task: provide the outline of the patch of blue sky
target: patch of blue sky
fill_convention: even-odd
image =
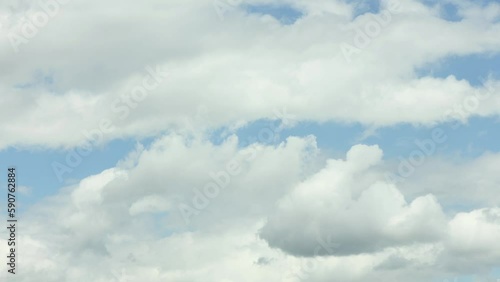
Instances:
[[[63,187],[75,183],[84,178],[91,175],[100,173],[104,170],[115,166],[118,161],[124,158],[130,151],[134,150],[136,144],[136,140],[115,140],[106,145],[101,148],[96,147],[88,156],[82,157],[81,163],[73,168],[71,172],[62,175],[63,182],[61,183],[52,167],[52,162],[58,162],[67,166],[66,157],[70,151],[56,150],[20,149],[10,148],[0,152],[0,166],[3,170],[0,173],[0,179],[5,179],[6,175],[6,170],[8,166],[16,166],[18,173],[18,185],[31,188],[31,193],[26,195],[18,192],[19,201],[25,208],[35,203],[45,197],[56,194]],[[4,201],[7,196],[0,192],[0,201]]]
[[[236,133],[229,132],[226,127],[221,127],[219,128],[213,129],[209,132],[206,133],[211,143],[215,145],[219,145],[223,143],[229,135],[235,134]],[[241,139],[240,142],[241,144]]]
[[[500,79],[500,51],[499,53],[489,54],[474,54],[463,56],[450,56],[424,66],[416,70],[416,74],[420,77],[429,76],[443,78],[453,75],[458,79],[462,80],[463,79],[467,80],[471,85],[476,86],[482,85],[484,81],[491,77],[495,79]]]
[[[353,145],[357,143],[356,140],[363,132],[363,127],[360,125],[336,123],[327,123],[321,124],[313,122],[302,122],[293,127],[280,129],[280,121],[266,120],[257,121],[249,124],[236,131],[241,146],[245,146],[256,142],[268,145],[277,145],[284,141],[290,136],[295,136],[304,137],[309,135],[313,135],[317,137],[317,141],[320,148],[331,149],[338,153],[347,151]]]
[[[435,7],[439,8],[440,18],[441,18],[447,21],[454,22],[458,22],[462,20],[464,18],[460,15],[459,11],[459,7],[451,1],[446,1],[426,0],[422,0],[421,2],[426,5],[430,7]]]
[[[136,142],[140,143],[145,148],[147,149],[151,147],[151,146],[158,138],[162,136],[162,134],[158,134],[157,136],[151,136],[136,140]],[[132,140],[128,140],[131,142],[132,142]],[[166,134],[165,132],[164,134]]]
[[[317,137],[318,147],[328,152],[334,157],[343,157],[352,146],[358,144],[379,145],[384,152],[386,158],[406,157],[413,151],[418,148],[414,142],[431,138],[433,129],[437,128],[441,129],[447,138],[445,142],[436,146],[436,154],[441,154],[447,156],[459,156],[466,159],[478,157],[486,151],[495,152],[500,152],[500,130],[500,124],[497,118],[474,117],[464,124],[453,122],[438,125],[434,127],[414,126],[409,124],[380,128],[375,131],[373,135],[363,138],[367,128],[359,124],[351,124],[331,122],[321,123],[303,122],[292,128],[288,128],[281,131],[272,129],[279,123],[268,120],[260,120],[241,128],[237,132],[241,146],[245,146],[251,143],[258,142],[271,145],[281,143],[289,136],[297,136],[302,137],[313,135]],[[224,137],[213,135],[212,140],[217,139],[220,143]]]
[[[380,12],[380,0],[345,0],[345,2],[353,6],[353,8],[354,8],[352,17],[355,18],[361,15],[368,13],[376,14]]]
[[[463,17],[460,13],[459,6],[453,2],[456,2],[452,0],[439,1],[437,0],[421,0],[422,3],[430,7],[434,7],[438,6],[441,18],[448,21],[453,22],[457,22],[462,21]],[[485,7],[490,4],[495,3],[500,3],[500,0],[472,0],[471,3],[483,7]]]
[[[499,278],[500,280],[500,264],[499,262],[499,266],[493,269],[492,270],[490,275],[494,278],[498,280]]]
[[[485,151],[496,153],[500,152],[500,143],[497,141],[500,140],[500,120],[496,117],[474,117],[469,119],[467,123],[462,125],[455,129],[455,123],[451,124],[449,123],[443,126],[447,133],[449,139],[445,144],[450,152],[456,152],[462,148],[461,156],[473,158],[483,154]]]
[[[273,17],[279,21],[284,25],[291,25],[295,23],[299,19],[303,16],[303,12],[290,6],[286,5],[271,5],[267,4],[265,5],[245,5],[244,8],[246,12],[252,14],[269,15]]]
[[[459,13],[459,9],[457,5],[450,3],[443,3],[440,7],[440,14],[441,18],[447,21],[454,22],[458,22],[462,20],[463,18]]]
[[[446,137],[446,141],[441,144],[436,144],[436,154],[447,156],[458,156],[465,159],[469,159],[477,157],[481,155],[486,151],[493,152],[500,152],[500,145],[498,141],[500,137],[500,124],[498,118],[472,117],[464,124],[453,122],[438,125],[434,127],[417,127],[410,125],[399,125],[394,127],[382,128],[376,131],[376,135],[370,137],[365,140],[371,143],[379,144],[384,151],[385,155],[389,157],[407,157],[413,151],[417,149],[416,140],[420,141],[432,138],[432,133],[434,129],[440,129]]]

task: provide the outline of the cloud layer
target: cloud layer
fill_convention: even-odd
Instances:
[[[476,87],[454,77],[439,78],[417,73],[417,69],[445,58],[470,54],[496,54],[500,46],[500,32],[498,3],[481,6],[461,0],[459,8],[464,17],[461,22],[450,22],[441,18],[437,9],[415,1],[382,1],[380,14],[364,14],[352,19],[353,7],[340,1],[297,1],[279,1],[304,13],[293,25],[284,25],[271,16],[247,12],[243,5],[228,9],[221,21],[210,1],[187,1],[109,2],[96,8],[92,2],[70,2],[60,6],[58,12],[25,44],[19,45],[19,53],[14,53],[9,35],[22,33],[27,23],[18,19],[24,14],[29,19],[45,8],[31,0],[26,8],[17,10],[2,30],[0,62],[4,68],[0,75],[2,137],[1,148],[16,145],[41,145],[51,147],[77,147],[85,137],[84,133],[98,129],[102,120],[111,120],[114,130],[104,132],[104,141],[125,137],[150,136],[166,130],[202,129],[224,126],[232,126],[265,118],[275,118],[274,111],[285,107],[301,121],[328,121],[349,122],[380,126],[408,123],[429,125],[451,120],[465,120],[472,116],[495,116],[499,113],[498,82],[485,76],[485,87]],[[139,103],[132,98],[137,86],[142,85],[148,66],[168,71],[169,75]],[[351,46],[355,52],[346,53],[341,46]],[[267,4],[262,1],[248,1],[246,5]],[[5,14],[11,13],[5,3],[0,9]],[[9,118],[14,112],[18,118]]]
[[[255,0],[226,2],[222,15],[210,1],[191,0],[107,1],[103,2],[51,0],[39,2],[32,0],[0,3],[0,149],[76,149],[83,156],[96,147],[117,139],[142,140],[149,136],[152,144],[139,144],[114,166],[65,187],[26,210],[20,223],[19,273],[16,282],[61,282],[202,281],[206,282],[255,281],[396,281],[419,282],[476,274],[479,282],[488,281],[489,272],[500,262],[500,206],[498,169],[500,153],[485,153],[474,159],[452,159],[437,154],[427,154],[424,165],[399,183],[389,182],[386,174],[397,170],[394,159],[386,158],[378,145],[354,144],[340,156],[333,157],[329,147],[320,149],[314,136],[286,136],[282,143],[264,142],[259,135],[249,145],[234,134],[237,129],[260,120],[273,120],[281,128],[302,122],[356,124],[371,130],[404,124],[432,126],[452,121],[465,123],[473,117],[497,117],[500,113],[500,80],[489,74],[479,86],[453,76],[437,77],[421,70],[451,57],[471,55],[497,55],[500,48],[500,4],[460,0],[448,1],[457,7],[457,22],[443,19],[444,2],[432,4],[414,0],[380,1],[380,11],[356,15],[356,1],[288,0]],[[252,6],[294,9],[301,17],[291,23],[266,13],[256,13]],[[6,228],[0,230],[0,253],[7,252]],[[0,279],[7,279],[6,264],[0,264]],[[222,130],[221,141],[212,140]]]
[[[385,166],[382,160],[382,151],[376,146],[357,145],[352,147],[344,159],[330,159],[325,162],[313,138],[290,137],[285,143],[274,145],[254,144],[248,147],[238,147],[236,138],[232,137],[218,146],[208,141],[167,134],[148,148],[139,147],[115,167],[89,177],[30,208],[25,214],[20,235],[22,264],[18,281],[32,281],[32,277],[47,281],[139,281],[256,281],[267,279],[275,281],[325,281],[333,279],[352,281],[386,278],[400,279],[413,274],[407,281],[417,281],[470,273],[487,273],[500,257],[500,249],[495,241],[500,231],[500,212],[498,208],[485,208],[450,214],[444,213],[437,197],[430,194],[411,198],[392,184],[384,182]],[[219,194],[210,198],[202,191],[207,184],[216,182],[212,176],[227,170],[227,163],[239,162],[241,171],[231,176],[227,186],[221,185]],[[180,208],[180,204],[189,205],[197,211],[186,225]],[[191,203],[199,195],[207,196],[209,204],[200,208]],[[0,243],[3,252],[6,246],[3,238]],[[494,161],[500,164],[500,157],[495,155]]]

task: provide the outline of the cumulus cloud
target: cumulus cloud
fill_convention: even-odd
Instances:
[[[360,189],[352,187],[364,182],[360,180],[370,167],[380,162],[382,158],[382,151],[376,146],[356,145],[347,154],[346,160],[330,160],[325,168],[298,185],[289,197],[280,202],[278,209],[270,218],[262,230],[261,237],[267,240],[272,247],[278,247],[292,254],[302,256],[333,255],[347,255],[380,251],[387,247],[440,240],[445,232],[446,219],[436,199],[431,195],[418,197],[409,204],[394,185],[379,181],[370,183]],[[320,247],[324,244],[328,244],[327,252]]]
[[[463,273],[486,271],[498,261],[500,251],[496,249],[495,239],[500,229],[499,212],[496,208],[486,208],[445,216],[435,196],[425,195],[409,200],[394,185],[383,182],[383,153],[377,146],[355,145],[347,152],[345,159],[330,159],[325,164],[313,138],[290,137],[285,143],[274,145],[255,144],[240,148],[234,136],[217,145],[206,140],[172,134],[158,139],[148,148],[139,147],[115,167],[89,177],[30,208],[25,214],[19,240],[23,244],[18,254],[24,260],[18,281],[32,281],[33,277],[46,281],[114,281],[118,279],[160,281],[261,281],[269,278],[275,281],[329,281],[333,279],[348,281],[388,278],[400,279],[411,274],[410,282]],[[227,171],[226,164],[235,160],[240,160],[241,172],[231,176],[229,184],[203,208],[193,206],[198,212],[187,225],[178,209],[180,203],[191,204],[197,188],[202,193],[205,184],[216,181],[211,177],[212,172]],[[7,245],[4,238],[0,242],[2,253]],[[1,278],[7,273],[2,265]]]
[[[231,137],[220,145],[215,145],[204,139],[194,139],[173,134],[158,139],[148,149],[140,148],[132,153],[116,167],[86,178],[74,186],[67,187],[55,196],[45,200],[27,212],[23,225],[25,229],[18,240],[24,244],[19,253],[26,265],[19,281],[30,281],[36,276],[45,281],[115,281],[113,277],[120,274],[123,268],[133,282],[146,277],[152,281],[197,281],[202,280],[221,281],[225,278],[235,282],[242,272],[251,273],[257,270],[256,274],[246,277],[248,282],[275,276],[278,282],[282,274],[273,268],[254,264],[261,256],[269,257],[269,265],[273,265],[276,253],[254,235],[263,216],[272,208],[274,202],[285,194],[301,177],[304,166],[310,166],[310,157],[314,158],[316,147],[314,138],[290,138],[285,142],[272,147],[257,143],[243,148],[238,147],[238,138]],[[192,205],[192,201],[207,183],[215,183],[212,173],[226,172],[227,164],[236,160],[240,163],[241,172],[231,176],[230,181],[215,198],[210,198],[210,204],[200,208],[188,226],[177,207],[181,204]],[[286,168],[281,167],[283,162],[289,163]],[[230,262],[237,258],[238,266]],[[2,244],[2,251],[7,244]]]
[[[458,213],[449,223],[450,232],[448,240],[446,242],[448,250],[447,256],[445,263],[447,266],[460,271],[469,271],[472,269],[481,269],[485,271],[497,265],[500,258],[500,247],[495,239],[500,235],[500,209],[496,207],[494,208],[484,208],[467,212]]]

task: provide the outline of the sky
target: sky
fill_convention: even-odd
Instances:
[[[0,3],[0,152],[2,218],[7,225],[7,167],[17,168],[17,262],[14,274],[8,272],[8,229],[0,230],[0,281],[28,282],[97,281],[108,282],[163,281],[249,281],[320,281],[500,282],[500,174],[500,1],[488,0],[218,0],[148,1],[8,0]]]

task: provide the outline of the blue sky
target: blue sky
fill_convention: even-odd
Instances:
[[[69,152],[64,150],[22,149],[9,148],[0,152],[0,163],[2,167],[7,167],[15,164],[18,170],[20,183],[31,188],[31,195],[27,195],[21,202],[25,205],[30,205],[35,203],[42,198],[50,195],[54,195],[59,189],[67,185],[73,184],[90,175],[95,174],[112,167],[129,152],[134,149],[136,142],[133,140],[124,141],[120,140],[110,142],[101,148],[96,147],[94,151],[89,156],[85,157],[80,165],[70,173],[64,175],[65,182],[61,183],[52,168],[52,163],[55,162],[65,163],[65,158]]]
[[[481,88],[486,80],[500,82],[500,41],[490,35],[500,29],[496,21],[464,20],[455,1],[420,1],[429,7],[439,7],[436,30],[450,30],[450,43],[464,39],[464,47],[446,43],[413,44],[433,32],[410,12],[404,11],[365,48],[360,48],[361,55],[353,64],[342,59],[337,47],[351,38],[349,33],[332,27],[347,25],[361,15],[380,12],[380,1],[341,0],[352,6],[352,15],[306,14],[306,9],[330,9],[326,2],[295,0],[276,3],[229,5],[241,12],[218,19],[217,13],[199,15],[207,7],[193,1],[180,4],[148,5],[130,1],[130,12],[149,11],[147,16],[104,18],[87,2],[56,19],[18,52],[20,63],[0,54],[0,60],[9,71],[0,71],[0,90],[7,89],[0,114],[1,132],[6,137],[0,154],[0,167],[16,166],[19,185],[31,188],[27,194],[19,193],[20,215],[33,225],[29,230],[42,252],[54,246],[44,240],[59,232],[71,240],[55,247],[58,255],[71,257],[64,266],[78,271],[60,274],[60,281],[94,268],[79,260],[82,254],[104,258],[85,250],[89,245],[110,256],[109,263],[117,269],[134,269],[137,276],[146,275],[120,258],[146,248],[155,262],[137,255],[143,266],[167,272],[154,278],[178,277],[194,282],[209,276],[214,281],[236,281],[241,267],[255,282],[272,272],[271,281],[278,281],[285,265],[316,257],[307,252],[318,244],[313,232],[330,232],[339,243],[334,255],[344,264],[330,261],[335,267],[323,277],[334,277],[338,271],[347,271],[343,277],[362,277],[369,282],[388,273],[379,272],[358,273],[346,268],[344,259],[359,259],[358,254],[365,254],[359,264],[378,266],[401,254],[401,261],[415,263],[394,271],[394,277],[405,277],[407,271],[429,278],[435,273],[454,282],[475,282],[485,278],[472,274],[483,270],[488,279],[500,279],[498,262],[482,262],[500,255],[488,232],[500,232],[500,226],[490,218],[500,215],[495,187],[499,180],[494,168],[500,158],[500,116],[495,99],[459,126],[436,118],[447,102],[463,100],[468,91]],[[417,149],[416,140],[430,139],[435,128],[441,129],[448,138],[429,159],[436,171],[408,178],[412,183],[401,187],[380,181],[380,168],[407,158]],[[73,137],[85,128],[111,118],[118,129],[109,135],[110,142],[96,148],[59,181],[53,163],[66,164],[66,158],[75,149],[61,149],[76,144]],[[230,165],[245,147],[254,142],[272,146],[251,162],[243,163],[243,173],[231,173]],[[104,173],[129,155],[140,144],[146,148],[141,166]],[[270,110],[289,106],[298,120],[292,126],[276,129],[277,120],[268,120]],[[414,248],[433,243],[445,245],[443,255],[438,255],[440,269],[428,268],[427,257]],[[172,71],[166,82],[150,88],[154,75],[145,76],[138,64],[157,71],[161,65]],[[237,273],[215,274],[193,269],[177,274],[187,265],[204,265],[199,269],[236,269]],[[431,89],[417,83],[428,77],[444,79],[451,76],[468,83],[435,81]],[[173,136],[168,132],[191,132],[193,128],[203,132],[198,144],[190,144],[191,135]],[[71,18],[82,11],[87,30],[66,30],[80,21]],[[310,134],[315,137],[321,156],[309,155]],[[370,89],[387,89],[382,73],[400,88],[381,93]],[[468,226],[480,227],[475,241],[464,235]],[[231,133],[239,137],[239,147],[235,149],[225,142]],[[197,212],[190,223],[181,207],[186,204]],[[166,246],[184,255],[165,258],[161,248]],[[192,124],[186,126],[200,106],[208,110]],[[42,213],[55,228],[50,230],[35,218]],[[456,253],[476,259],[466,269]],[[487,254],[477,259],[473,251],[463,250],[469,244]],[[478,10],[499,0],[472,1]],[[391,54],[404,54],[409,62],[403,67]],[[437,94],[420,103],[418,96],[435,89]],[[99,74],[93,73],[98,62],[110,62]],[[128,110],[123,119],[116,119],[118,105]],[[262,140],[260,133],[274,131],[274,140]],[[83,42],[92,42],[87,50],[72,51]],[[461,31],[472,32],[477,34],[470,43]],[[255,16],[269,15],[280,21],[264,21]],[[419,16],[431,18],[437,15],[432,11],[423,11]],[[61,202],[46,204],[53,195],[61,196]],[[256,269],[254,261],[267,261],[268,265]],[[221,186],[225,174],[232,190]],[[137,102],[138,108],[125,103],[126,97]],[[204,196],[208,207],[195,207]],[[106,270],[98,269],[100,277],[110,278]],[[84,186],[79,181],[98,175]],[[207,252],[209,260],[191,250]],[[140,246],[129,243],[147,237]],[[63,188],[70,189],[71,195],[60,195]],[[56,40],[60,49],[47,48]],[[361,84],[368,86],[365,94],[359,91]],[[205,192],[217,188],[213,198]],[[397,96],[402,88],[408,98]],[[407,70],[396,75],[392,68]],[[235,257],[245,262],[234,266]],[[0,202],[6,202],[6,194],[1,193]],[[234,124],[247,124],[232,131]],[[299,137],[293,142],[284,142],[291,137]],[[326,163],[325,159],[344,160]],[[331,34],[325,36],[321,25]],[[421,282],[417,276],[408,281]],[[323,279],[320,270],[316,281]],[[103,35],[103,29],[114,36]]]
[[[472,86],[480,86],[489,78],[498,79],[500,76],[500,54],[496,53],[490,54],[478,54],[463,56],[454,56],[443,59],[426,66],[424,66],[416,70],[417,74],[422,77],[425,76],[430,76],[434,77],[445,78],[450,75],[452,75],[461,80],[467,80]]]

